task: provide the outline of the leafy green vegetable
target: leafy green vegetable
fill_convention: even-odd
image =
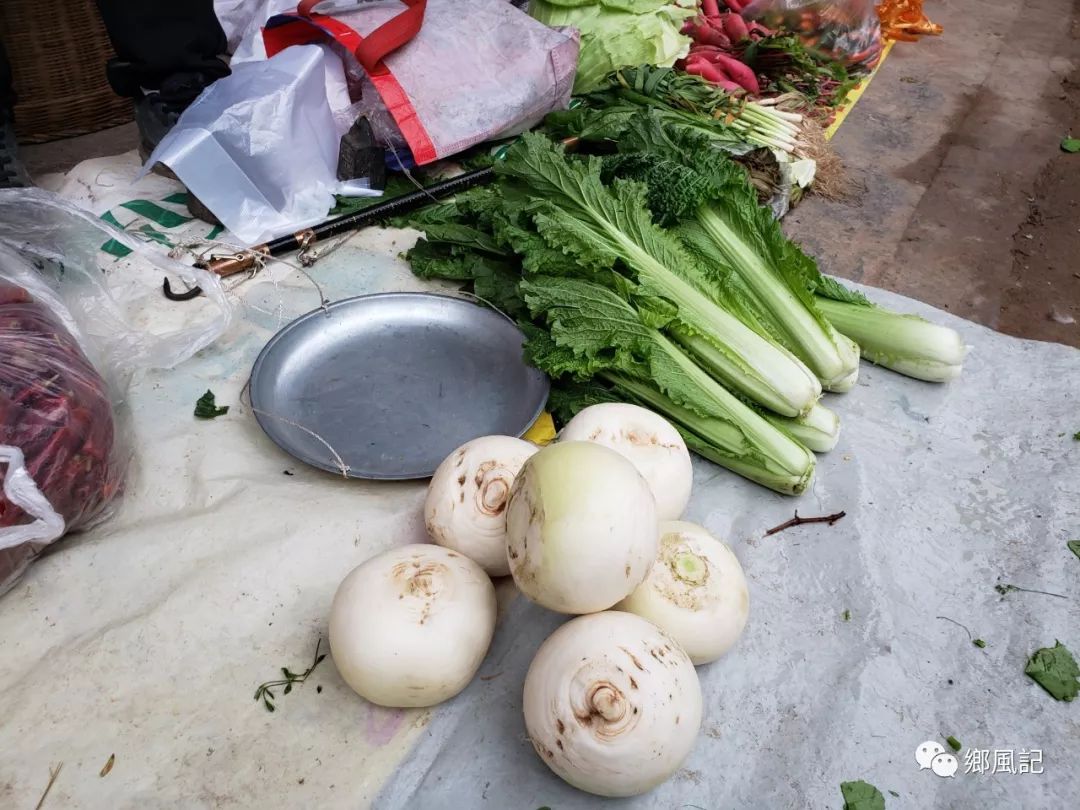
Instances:
[[[554,377],[568,376],[584,381],[598,375],[623,396],[661,412],[695,439],[695,450],[718,463],[778,491],[793,493],[804,490],[813,472],[813,456],[714,381],[675,344],[656,329],[664,320],[655,312],[642,312],[607,288],[590,282],[549,276],[537,276],[521,282],[522,292],[532,314],[548,323],[549,339],[531,333],[525,350],[531,362]]]
[[[645,202],[646,187],[621,179],[606,187],[601,178],[602,161],[593,157],[576,161],[567,160],[562,150],[542,136],[526,134],[508,153],[505,161],[496,167],[496,173],[517,183],[516,193],[525,194],[534,227],[547,245],[573,258],[573,263],[555,269],[589,278],[648,300],[665,301],[671,310],[662,327],[697,358],[708,372],[746,397],[782,415],[795,416],[807,411],[814,403],[821,389],[806,368],[784,349],[752,330],[720,303],[721,281],[696,265],[672,236],[653,223]],[[514,188],[504,192],[509,203],[513,198]]]
[[[943,382],[953,379],[960,374],[968,348],[955,330],[932,323],[918,316],[895,313],[879,307],[839,302],[827,297],[818,296],[816,302],[818,308],[840,332],[854,339],[859,345],[865,359],[911,377],[932,382]]]
[[[767,338],[775,339],[807,365],[827,388],[849,388],[858,370],[858,349],[851,340],[840,335],[818,310],[810,290],[818,274],[814,262],[785,237],[767,209],[761,207],[740,166],[710,151],[700,138],[683,134],[672,138],[652,111],[630,123],[620,142],[621,155],[605,162],[611,173],[644,181],[649,189],[649,203],[655,216],[668,223],[689,220],[676,231],[696,261],[733,292],[724,302],[741,315],[743,322]]]
[[[217,407],[215,394],[211,390],[207,390],[207,392],[197,400],[194,410],[194,417],[202,419],[213,419],[228,413],[230,406],[225,406]]]
[[[807,487],[815,464],[812,454],[713,379],[729,348],[717,335],[728,323],[747,364],[733,365],[731,377],[752,378],[757,357],[747,346],[758,346],[787,355],[738,321],[723,305],[722,279],[711,279],[692,263],[676,241],[652,222],[640,184],[620,180],[608,186],[601,181],[599,160],[572,160],[544,138],[527,135],[497,167],[498,184],[481,192],[474,190],[411,220],[428,234],[407,255],[417,276],[470,282],[475,293],[517,318],[527,337],[526,352],[531,362],[554,378],[550,408],[563,423],[584,406],[600,401],[633,401],[662,412],[678,426],[695,452],[780,492],[796,493]],[[814,382],[808,372],[801,371],[808,387]]]
[[[952,750],[957,752],[961,750],[962,746],[961,742],[955,737],[950,735],[946,739],[947,744],[952,748]]]
[[[1025,673],[1034,680],[1055,699],[1068,702],[1074,700],[1080,691],[1080,668],[1072,655],[1058,640],[1053,648],[1041,648],[1032,655],[1025,668]]]
[[[683,6],[669,0],[530,0],[529,13],[539,21],[553,27],[570,26],[580,31],[580,53],[574,87],[574,93],[587,92],[601,85],[608,74],[621,67],[644,64],[669,66],[689,52],[690,39],[680,33],[683,21],[695,14],[694,4],[687,3]]]
[[[1080,152],[1080,139],[1067,137],[1062,139],[1061,144],[1061,149],[1068,153],[1075,153]]]
[[[582,107],[566,112],[557,112],[548,116],[544,124],[552,134],[561,138],[574,136],[586,141],[619,141],[619,130],[626,127],[628,121],[647,109],[659,117],[665,126],[684,134],[692,134],[706,139],[710,146],[735,154],[743,154],[756,145],[793,153],[797,147],[801,130],[799,122],[773,108],[733,97],[700,77],[670,69],[644,65],[616,71],[602,88],[585,96]]]
[[[977,647],[981,649],[986,648],[987,644],[984,640],[980,638],[975,638],[972,643]]]
[[[885,798],[877,788],[859,779],[859,781],[841,783],[841,791],[844,802],[844,810],[885,810]]]
[[[1068,549],[1074,553],[1080,559],[1080,540],[1071,540],[1066,543]]]

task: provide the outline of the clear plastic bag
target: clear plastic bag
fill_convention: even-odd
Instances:
[[[413,38],[383,58],[384,70],[367,71],[370,82],[363,83],[365,111],[379,121],[387,109],[398,131],[388,131],[372,122],[377,135],[385,131],[388,145],[407,142],[418,165],[448,157],[482,141],[515,135],[533,126],[549,112],[568,105],[577,65],[578,41],[572,33],[551,29],[528,16],[505,0],[427,0],[422,25]],[[275,53],[290,45],[313,41],[357,41],[328,20],[343,24],[364,39],[402,13],[403,5],[393,2],[319,3],[311,18],[295,15],[279,15],[268,20],[263,35],[268,53]],[[343,46],[338,51],[356,67],[356,57]]]
[[[352,122],[336,122],[327,94],[332,87],[342,104],[350,103],[341,61],[325,46],[312,45],[291,48],[269,60],[236,64],[231,75],[215,82],[200,95],[153,151],[142,170],[144,175],[158,162],[165,164],[242,244],[255,245],[321,222],[333,206],[335,193],[351,196],[378,196],[360,181],[339,182],[336,173],[340,137]]]
[[[8,590],[37,553],[66,533],[89,526],[104,517],[121,490],[132,449],[120,406],[133,373],[144,368],[174,366],[217,338],[229,324],[231,310],[217,277],[196,268],[186,267],[54,195],[37,189],[0,190],[0,509],[0,593]],[[161,301],[160,280],[164,273],[203,287],[205,304],[188,309],[188,322],[157,332],[145,326],[150,295]],[[147,274],[103,272],[98,263],[100,246],[112,239],[132,249],[124,267],[144,266]],[[153,288],[141,282],[150,277],[157,279]]]
[[[873,70],[880,58],[882,47],[881,27],[874,0],[756,0],[742,9],[744,19],[758,21],[772,30],[797,32],[805,44],[844,64],[849,70],[866,71]]]

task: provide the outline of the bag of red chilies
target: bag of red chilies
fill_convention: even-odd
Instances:
[[[0,594],[9,589],[29,564],[46,546],[65,534],[91,525],[102,517],[121,490],[131,450],[116,419],[126,380],[137,368],[167,366],[186,358],[216,338],[228,323],[228,308],[218,283],[206,272],[184,267],[59,198],[36,189],[0,190]],[[160,279],[165,272],[204,286],[210,297],[192,311],[194,326],[158,336],[134,325],[110,288],[110,277],[98,264],[99,248],[113,238],[133,250],[115,274],[115,283],[124,287],[124,303],[138,312],[150,294],[160,297]],[[148,284],[153,278],[154,286],[140,291],[140,267]]]
[[[85,355],[75,339],[44,302],[35,299],[25,288],[4,279],[0,268],[0,344],[3,348],[3,363],[0,367],[0,445],[8,448],[5,461],[18,463],[13,454],[19,452],[26,472],[53,509],[63,517],[67,530],[74,530],[96,518],[121,488],[122,465],[114,454],[114,419],[106,383]],[[27,512],[0,493],[0,528],[18,526],[31,520]],[[28,561],[36,550],[31,542],[7,551]],[[9,559],[6,564],[17,570],[24,561]]]

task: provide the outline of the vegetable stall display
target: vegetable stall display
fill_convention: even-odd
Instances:
[[[571,156],[541,134],[526,134],[495,167],[499,182],[423,212],[413,222],[427,234],[407,255],[417,276],[472,282],[474,293],[518,319],[527,336],[526,356],[553,379],[552,410],[565,421],[587,404],[628,401],[654,410],[673,422],[692,451],[779,492],[798,494],[809,485],[815,465],[811,449],[823,453],[835,446],[840,427],[836,415],[818,401],[821,390],[850,390],[858,372],[859,340],[869,360],[924,379],[946,379],[958,372],[967,348],[953,330],[882,309],[820,272],[814,261],[783,236],[776,221],[760,206],[744,172],[703,136],[667,125],[665,117],[641,110],[595,128],[590,113],[558,118],[559,133],[582,131],[582,149],[600,153]]]

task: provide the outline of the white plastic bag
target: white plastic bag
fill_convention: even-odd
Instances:
[[[158,162],[165,164],[238,240],[250,246],[320,222],[334,205],[334,193],[362,195],[366,192],[359,183],[339,184],[336,173],[341,130],[328,102],[328,88],[336,88],[336,97],[349,101],[341,61],[324,47],[313,45],[291,48],[269,60],[234,65],[232,74],[210,85],[183,114],[148,159],[143,174]]]
[[[40,550],[67,532],[87,527],[103,517],[121,490],[131,451],[120,408],[131,374],[142,368],[174,366],[215,340],[229,324],[231,310],[218,279],[206,271],[184,266],[54,195],[38,189],[0,190],[0,511],[0,594],[9,588]],[[156,330],[135,323],[145,311],[147,296],[161,296],[160,279],[165,273],[203,287],[206,301],[187,310],[188,322],[179,327]],[[153,269],[154,286],[139,285],[138,275],[103,272],[98,263],[100,246],[112,238]]]
[[[409,145],[416,163],[423,164],[451,156],[475,144],[520,133],[535,125],[548,113],[568,105],[577,64],[578,44],[575,34],[551,29],[528,16],[505,0],[425,0],[421,27],[409,41],[382,57],[376,65],[363,64],[366,79],[361,88],[353,87],[353,100],[363,91],[365,109],[378,121],[378,107],[386,108],[399,132],[375,131],[390,145],[402,140]],[[364,54],[362,48],[377,39],[371,34],[404,13],[405,5],[395,0],[375,2],[323,2],[306,15],[282,14],[269,19],[262,33],[267,53],[285,53],[299,42],[336,41],[339,53],[358,68]],[[411,0],[409,12],[422,3]]]

